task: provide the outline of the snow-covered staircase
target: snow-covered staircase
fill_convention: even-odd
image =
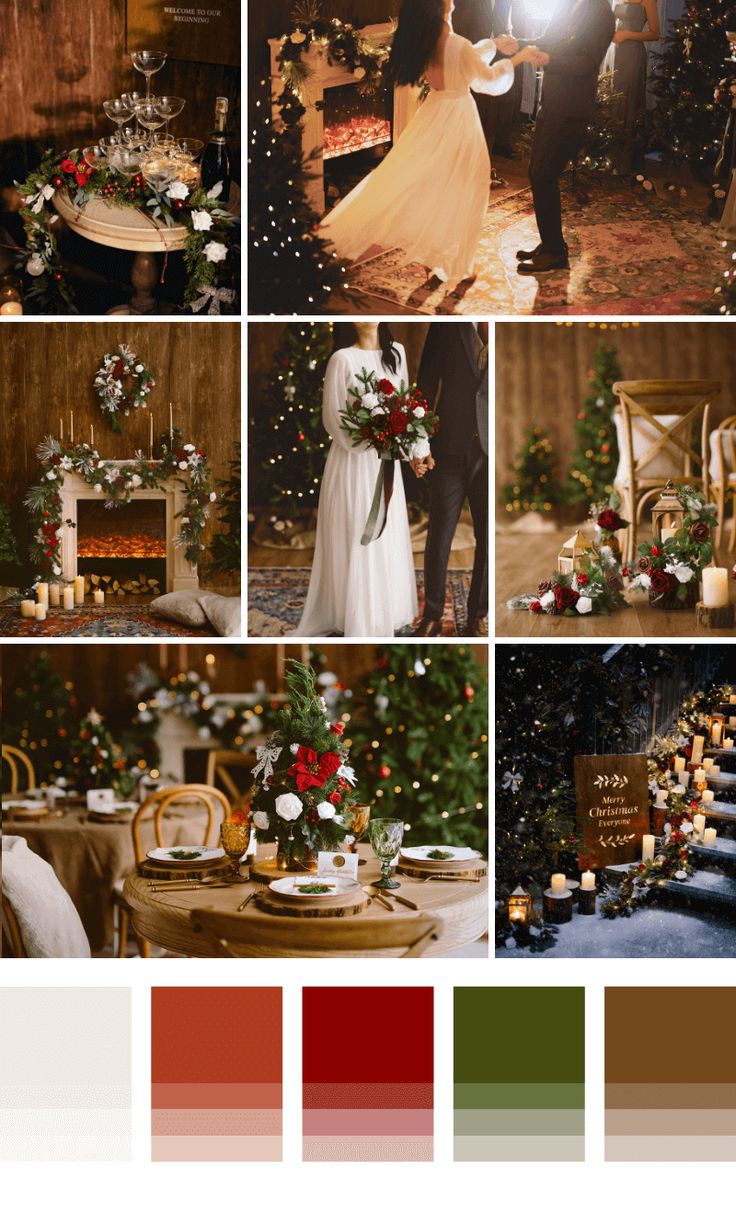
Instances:
[[[695,906],[701,906],[736,914],[736,842],[729,838],[717,837],[715,847],[689,843],[692,864],[695,870],[692,876],[686,880],[667,879],[660,882],[659,888],[666,897],[672,897]]]

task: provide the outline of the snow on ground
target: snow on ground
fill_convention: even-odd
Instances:
[[[736,958],[736,922],[683,909],[664,909],[652,907],[639,909],[631,917],[610,921],[598,915],[594,917],[581,916],[574,910],[572,922],[559,926],[554,946],[543,952],[533,953],[526,949],[507,950],[504,946],[496,950],[497,958],[714,958]]]

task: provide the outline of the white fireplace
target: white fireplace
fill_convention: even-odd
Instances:
[[[170,477],[155,488],[141,488],[133,490],[129,504],[114,505],[104,516],[110,530],[114,529],[116,515],[122,515],[140,502],[157,502],[160,506],[160,533],[152,549],[165,565],[165,588],[167,592],[182,590],[195,590],[199,587],[197,569],[186,560],[184,548],[176,542],[181,515],[186,516],[187,497],[182,484],[176,477]],[[89,518],[94,516],[91,510],[85,515],[85,505],[94,503],[95,510],[104,503],[105,497],[95,491],[82,475],[75,472],[66,472],[60,489],[62,526],[61,547],[61,577],[68,583],[83,569],[79,562],[94,549],[89,546]],[[109,549],[110,572],[114,572],[114,540],[107,533],[101,550]],[[133,554],[128,558],[142,561],[146,556]],[[106,461],[113,466],[122,466],[122,462]],[[123,556],[126,552],[123,545],[119,554]]]
[[[342,147],[337,139],[328,137],[325,142],[325,104],[331,90],[357,89],[360,79],[347,68],[329,62],[327,46],[313,43],[301,58],[310,72],[302,88],[301,100],[306,112],[302,120],[302,151],[312,177],[306,187],[308,201],[317,214],[322,215],[326,208],[324,173],[325,160],[355,149],[349,142]],[[392,141],[397,140],[417,108],[420,90],[410,86],[393,88],[392,122]],[[280,39],[270,39],[271,85],[272,111],[277,118],[279,102],[285,88],[277,60],[282,45]],[[394,26],[390,23],[368,25],[360,31],[362,37],[378,46],[390,46]],[[375,146],[390,139],[391,132],[382,132],[380,121],[373,124],[374,136],[367,135],[360,143],[361,147]]]

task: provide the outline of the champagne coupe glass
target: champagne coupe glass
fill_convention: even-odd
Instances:
[[[122,93],[122,99],[130,108],[132,112],[133,120],[138,126],[137,121],[136,110],[138,103],[144,100],[143,95],[136,91]]]
[[[102,160],[106,158],[107,154],[106,146],[99,144],[93,144],[82,149],[82,156],[86,163],[92,168],[97,168]]]
[[[231,877],[233,881],[245,882],[245,878],[241,874],[240,868],[241,862],[249,847],[251,828],[250,819],[238,820],[229,818],[221,824],[220,837],[221,845],[232,862],[233,866]]]
[[[122,177],[130,178],[140,171],[141,167],[141,159],[140,154],[126,147],[121,147],[115,150],[112,162],[114,168]]]
[[[185,98],[167,96],[159,96],[156,101],[156,107],[159,113],[165,120],[164,142],[169,142],[169,121],[179,115],[183,110],[185,103]]]
[[[349,831],[354,837],[354,841],[350,844],[349,849],[350,853],[354,854],[358,854],[358,844],[366,833],[368,827],[370,816],[370,805],[355,805],[351,807],[347,823],[347,827]],[[365,865],[367,860],[359,858],[358,865]]]
[[[140,125],[149,131],[149,147],[153,148],[155,141],[155,136],[154,132],[163,126],[165,120],[159,113],[157,108],[155,99],[148,101],[146,100],[139,102],[136,108],[136,114]]]
[[[392,879],[390,867],[392,860],[398,855],[403,838],[404,824],[402,820],[387,818],[380,818],[370,822],[369,830],[370,840],[374,852],[381,862],[381,877],[371,885],[376,888],[393,889],[400,887],[400,883]]]
[[[115,123],[118,129],[131,118],[133,114],[133,110],[122,97],[103,101],[103,108],[108,118]]]
[[[150,85],[150,78],[164,66],[168,55],[164,52],[145,50],[131,52],[131,58],[134,68],[143,74],[146,79],[146,100],[150,101],[151,96]]]

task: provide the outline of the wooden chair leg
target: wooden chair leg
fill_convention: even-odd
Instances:
[[[150,943],[139,935],[136,936],[139,954],[140,958],[146,959],[150,959]]]
[[[729,545],[728,549],[729,553],[733,552],[736,545],[736,492],[732,491],[731,494],[731,521]],[[724,506],[724,518],[725,516],[725,504]]]
[[[720,537],[724,534],[723,528],[725,516],[726,490],[724,484],[718,484],[715,490],[717,509],[717,518]]]
[[[127,952],[127,948],[129,925],[129,913],[119,905],[115,908],[118,922],[118,941],[116,957],[125,959]]]

